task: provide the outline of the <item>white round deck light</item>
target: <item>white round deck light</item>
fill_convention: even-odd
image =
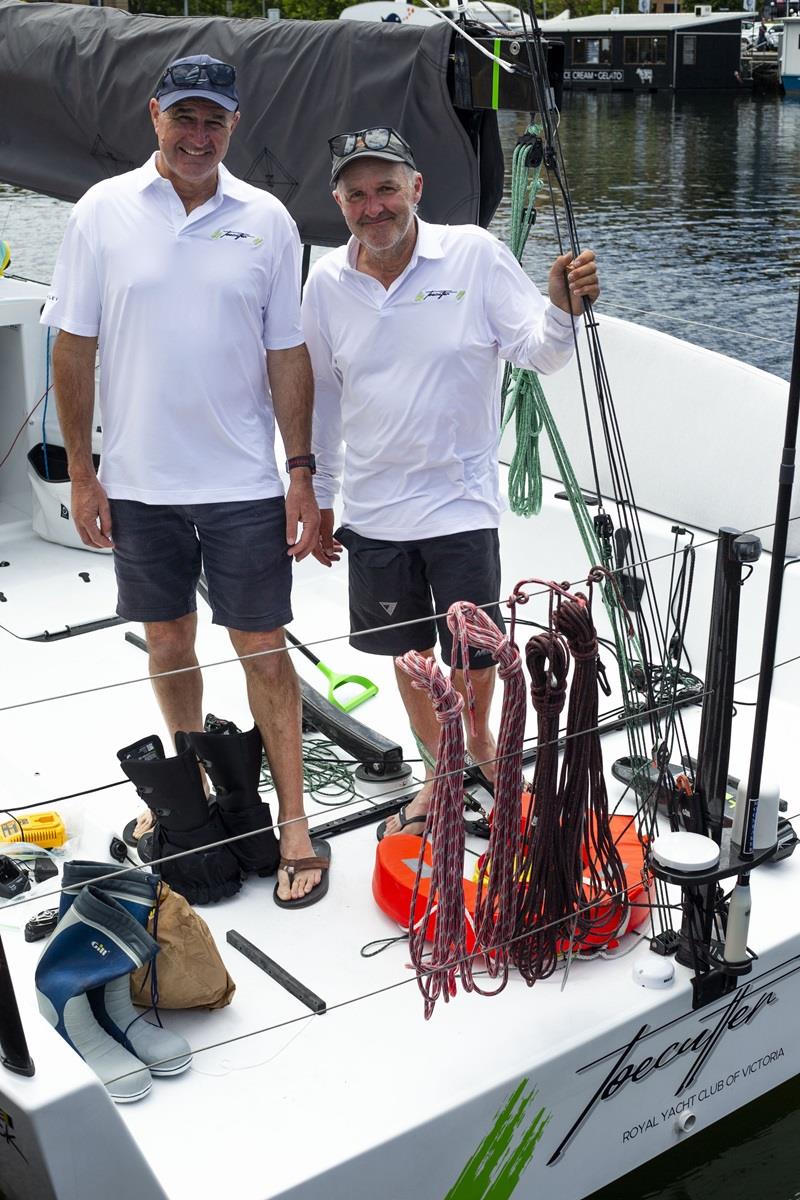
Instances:
[[[719,860],[719,848],[714,840],[705,836],[685,831],[673,831],[660,836],[652,842],[651,852],[655,860],[664,867],[674,870],[689,873],[709,870],[716,866]]]

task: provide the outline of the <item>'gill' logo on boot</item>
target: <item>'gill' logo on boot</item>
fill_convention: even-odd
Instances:
[[[389,616],[393,615],[395,611],[397,606],[397,602],[379,602],[380,606]]]
[[[96,941],[92,941],[91,944],[92,948],[95,950],[103,957],[107,956],[109,953],[108,949],[100,942]]]

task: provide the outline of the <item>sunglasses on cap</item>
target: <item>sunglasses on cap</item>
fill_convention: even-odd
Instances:
[[[333,158],[345,158],[357,152],[363,153],[365,150],[378,151],[386,150],[395,151],[405,159],[411,157],[412,153],[409,145],[394,129],[386,127],[373,127],[354,132],[337,134],[327,141]]]
[[[219,87],[230,87],[235,83],[236,75],[235,66],[218,62],[205,64],[191,63],[182,63],[174,64],[166,69],[159,85],[159,90],[171,81],[173,86],[180,89],[196,87],[202,84],[209,84]]]

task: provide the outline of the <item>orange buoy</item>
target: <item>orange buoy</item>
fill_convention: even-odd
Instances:
[[[422,920],[429,899],[432,861],[432,848],[429,841],[423,846],[421,837],[408,834],[386,836],[378,843],[372,882],[373,897],[383,912],[405,929]],[[604,894],[593,896],[584,890],[592,932],[574,946],[575,953],[615,947],[625,932],[636,928],[644,922],[649,910],[649,881],[644,871],[646,845],[639,836],[634,820],[631,816],[615,815],[610,818],[611,830],[623,864],[628,891],[628,918],[623,929],[618,929],[620,910],[619,901]],[[467,926],[467,951],[475,949],[474,914],[477,886],[474,880],[463,878],[463,884]],[[412,916],[411,903],[421,852],[423,871]],[[436,910],[434,906],[425,932],[427,941],[434,936]],[[523,823],[526,815],[530,798],[526,792],[523,796]]]

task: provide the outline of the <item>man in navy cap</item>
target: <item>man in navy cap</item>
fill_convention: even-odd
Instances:
[[[317,545],[319,515],[312,485],[314,461],[310,453],[312,378],[300,321],[301,246],[295,224],[278,199],[232,176],[221,163],[240,118],[235,66],[204,54],[177,59],[166,68],[148,105],[159,148],[141,168],[94,185],[75,206],[58,260],[42,322],[60,328],[53,357],[59,416],[69,461],[73,518],[86,546],[114,549],[119,615],[145,624],[153,685],[169,732],[202,730],[202,680],[195,651],[196,585],[203,566],[214,622],[225,626],[245,669],[250,708],[266,747],[280,805],[282,863],[274,898],[287,908],[310,903],[325,893],[327,858],[312,846],[303,814],[300,695],[293,667],[283,649],[283,625],[290,620],[291,567]],[[98,344],[101,356],[100,393],[103,441],[99,478],[94,469],[91,446],[95,360]],[[290,483],[285,499],[274,453],[275,420],[285,445]]]
[[[424,184],[409,143],[391,126],[375,126],[330,137],[332,192],[352,236],[346,245],[320,259],[310,272],[303,301],[304,326],[315,377],[314,447],[320,461],[315,487],[322,512],[319,544],[313,554],[326,567],[337,561],[343,545],[348,555],[351,641],[364,652],[396,657],[413,649],[432,657],[438,640],[445,663],[452,660],[453,639],[446,622],[447,609],[457,599],[478,603],[501,628],[499,526],[502,507],[497,449],[499,435],[498,368],[500,359],[546,374],[569,361],[574,343],[573,320],[599,293],[595,253],[558,255],[549,272],[545,298],[498,239],[479,226],[430,224],[416,215]],[[422,790],[378,829],[378,834],[422,833],[427,816],[440,727],[426,695],[397,667],[398,687],[427,772]],[[465,739],[473,758],[493,780],[496,744],[488,723],[496,673],[484,648],[472,648],[469,661],[475,706]],[[342,489],[341,525],[334,535],[334,501]],[[454,684],[465,692],[464,672],[457,670]]]

